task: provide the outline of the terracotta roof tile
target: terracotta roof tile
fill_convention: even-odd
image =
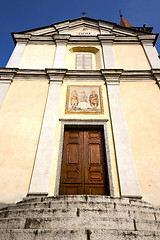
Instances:
[[[132,25],[125,20],[121,14],[121,20],[120,25],[123,26],[128,27],[132,27]]]

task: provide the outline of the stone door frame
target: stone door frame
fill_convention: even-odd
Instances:
[[[108,171],[109,186],[110,192],[110,197],[114,197],[114,193],[113,182],[111,166],[111,161],[110,157],[108,140],[107,129],[107,119],[89,119],[85,120],[79,119],[59,119],[61,122],[60,142],[59,147],[59,151],[57,167],[56,180],[54,195],[54,196],[58,196],[59,195],[60,179],[61,173],[62,155],[63,151],[64,133],[65,127],[77,127],[75,126],[82,127],[87,127],[92,126],[93,128],[96,127],[101,127],[103,128],[104,136],[105,149],[106,159],[107,160],[106,163]]]

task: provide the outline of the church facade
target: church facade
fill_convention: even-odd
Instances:
[[[76,195],[101,195],[139,199],[146,201],[156,206],[160,206],[160,166],[159,162],[160,158],[159,148],[160,136],[160,113],[159,109],[160,97],[160,61],[155,46],[157,34],[152,33],[150,28],[145,27],[139,28],[129,27],[124,24],[120,25],[106,21],[83,17],[72,20],[68,20],[40,28],[11,34],[15,43],[15,47],[6,67],[0,69],[0,172],[1,176],[0,187],[0,203],[14,203],[26,197],[41,196]]]

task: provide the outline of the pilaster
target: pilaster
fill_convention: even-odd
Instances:
[[[5,69],[1,69],[0,72],[0,108],[3,102],[9,87],[15,74],[11,70],[11,73],[9,69],[9,71]]]
[[[112,47],[114,38],[116,37],[111,35],[107,36],[105,34],[105,36],[100,35],[98,36],[101,43],[103,52],[104,68],[107,69],[114,69],[115,67],[114,59],[113,54]]]
[[[55,57],[54,61],[53,68],[57,69],[60,68],[64,68],[64,62],[65,58],[66,46],[69,39],[70,35],[54,35],[53,37],[56,43],[56,48]]]
[[[21,56],[22,58],[23,53],[28,41],[26,40],[22,40],[24,41],[19,41],[17,42],[13,52],[12,53],[12,54],[6,66],[6,68],[18,68],[20,62]]]
[[[160,68],[160,59],[159,59],[157,51],[155,47],[154,46],[155,37],[154,35],[148,36],[149,35],[145,36],[143,35],[141,36],[140,34],[139,38],[141,41],[141,43],[143,47],[149,62],[153,70],[154,69]]]
[[[112,126],[115,149],[118,171],[120,187],[121,196],[124,197],[141,198],[140,188],[136,171],[133,158],[132,151],[128,134],[127,126],[121,98],[120,94],[119,83],[119,78],[122,72],[122,70],[113,70],[109,71],[105,70],[102,70],[102,74],[104,75],[105,80],[107,89],[109,105],[111,121]]]
[[[48,70],[47,72],[49,79],[49,88],[48,95],[44,117],[41,132],[35,160],[35,164],[34,167],[28,195],[35,195],[40,194],[47,195],[48,193],[50,175],[52,160],[54,149],[55,136],[57,121],[59,105],[61,90],[61,86],[65,71],[58,73],[56,75],[54,70]]]

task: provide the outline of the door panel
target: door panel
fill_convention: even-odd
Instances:
[[[107,182],[107,174],[105,160],[104,147],[103,132],[98,129],[68,129],[65,131],[64,138],[63,156],[61,174],[60,194],[69,195],[89,194],[90,195],[104,195],[109,194],[109,190]]]
[[[104,187],[105,186],[99,185],[88,185],[90,186],[86,185],[85,186],[85,194],[90,195],[108,195],[105,193],[107,193]]]
[[[63,195],[80,195],[84,194],[82,192],[82,186],[79,184],[61,184],[60,190],[60,194]]]
[[[82,160],[81,162],[82,156],[81,158],[82,152],[82,143],[81,145],[82,139],[82,133],[81,133],[77,131],[65,131],[64,136],[64,140],[63,157],[64,159],[62,163],[62,167],[63,171],[61,173],[61,179],[63,183],[63,184],[68,183],[82,183],[81,166]]]

